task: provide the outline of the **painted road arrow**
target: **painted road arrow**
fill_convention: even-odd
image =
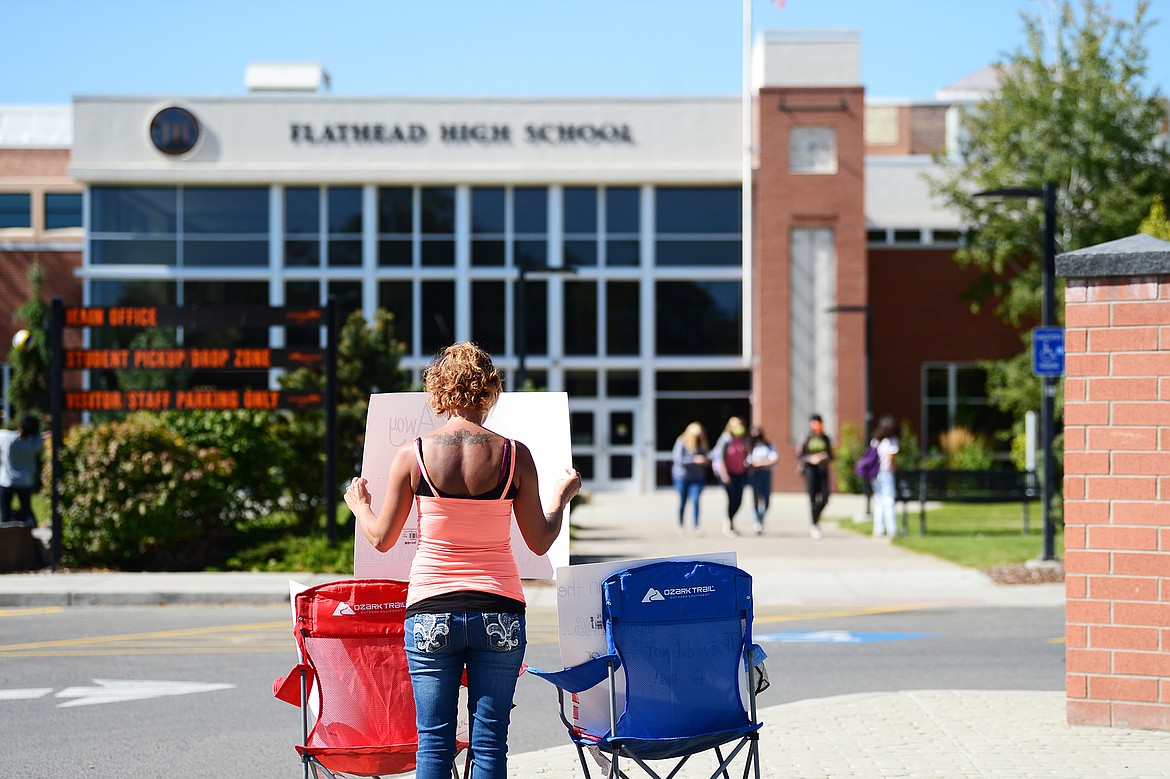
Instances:
[[[52,688],[19,688],[15,689],[0,690],[0,700],[21,700],[36,699],[44,696],[53,691]]]
[[[864,644],[932,637],[931,633],[892,633],[838,630],[823,630],[821,631],[797,632],[784,631],[782,632],[754,633],[754,640],[767,643],[817,643],[840,644]]]
[[[234,684],[168,681],[109,680],[93,679],[96,686],[84,687],[80,686],[67,688],[57,693],[55,697],[74,699],[58,705],[59,708],[130,701],[214,691],[235,688]]]

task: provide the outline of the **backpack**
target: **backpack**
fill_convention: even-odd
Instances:
[[[875,479],[880,470],[880,458],[876,447],[870,445],[856,462],[854,470],[858,476],[868,481]]]
[[[732,437],[725,448],[723,457],[724,467],[726,472],[738,475],[746,472],[746,462],[748,455],[748,449],[746,443],[743,438],[737,437]]]

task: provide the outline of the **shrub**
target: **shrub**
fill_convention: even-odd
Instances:
[[[985,439],[964,428],[957,427],[940,434],[939,442],[946,468],[953,470],[985,470],[993,467],[994,459],[992,448]]]
[[[124,420],[92,426],[76,426],[70,431],[61,454],[62,474],[61,484],[62,546],[65,565],[80,567],[105,567],[129,570],[197,570],[203,568],[216,550],[220,550],[231,532],[220,506],[233,488],[234,462],[216,447],[195,447],[153,415],[143,413],[128,415]]]
[[[223,521],[232,524],[249,521],[278,510],[290,510],[296,513],[305,527],[311,526],[316,518],[314,510],[315,502],[309,496],[317,497],[323,492],[323,441],[315,436],[318,430],[299,421],[292,412],[234,410],[222,411],[166,412],[160,415],[161,423],[175,432],[192,447],[217,449],[234,463],[232,488],[218,499]]]
[[[895,458],[895,467],[900,470],[918,469],[923,467],[922,460],[923,459],[918,437],[908,421],[903,420],[900,427],[899,438],[899,451]]]
[[[862,435],[856,426],[847,422],[842,424],[840,434],[834,448],[834,455],[833,466],[836,474],[838,490],[847,493],[858,494],[863,491],[863,480],[856,473],[854,469],[856,463],[869,444],[862,439]]]

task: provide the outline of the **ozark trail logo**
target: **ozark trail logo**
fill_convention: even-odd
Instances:
[[[372,613],[397,611],[404,610],[406,606],[405,602],[371,603],[359,603],[351,604],[344,602],[340,602],[333,613],[334,616],[343,615],[355,615],[368,612]]]
[[[665,599],[661,592],[654,588],[649,588],[642,600],[643,603],[646,603],[656,601],[664,601]]]

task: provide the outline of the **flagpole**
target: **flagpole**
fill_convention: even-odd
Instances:
[[[742,169],[742,213],[743,321],[744,354],[754,362],[753,324],[754,318],[752,295],[754,268],[753,258],[752,177],[752,99],[751,78],[752,0],[742,0],[742,93],[741,97],[742,129],[741,165]],[[760,397],[752,400],[759,401]]]

